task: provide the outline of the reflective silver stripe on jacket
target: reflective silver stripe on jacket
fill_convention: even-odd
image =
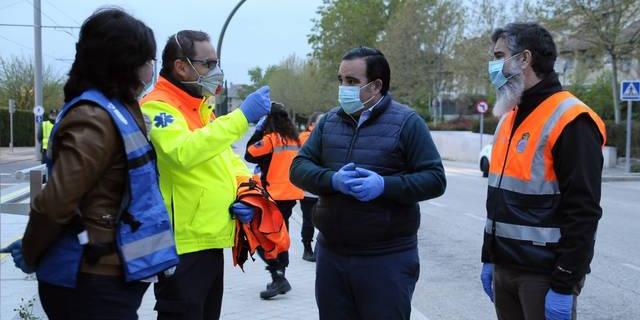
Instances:
[[[129,243],[121,246],[121,251],[125,261],[131,261],[148,255],[174,246],[174,239],[171,230],[167,230],[149,237],[142,238],[141,240]]]
[[[285,145],[287,146],[282,146],[274,147],[273,150],[274,154],[275,152],[290,151],[299,151],[300,148],[297,146]]]
[[[504,238],[525,241],[530,241],[537,245],[544,245],[550,243],[558,243],[561,236],[560,228],[527,226],[500,222],[495,222],[495,235]],[[492,235],[493,220],[491,219],[486,219],[485,232]]]

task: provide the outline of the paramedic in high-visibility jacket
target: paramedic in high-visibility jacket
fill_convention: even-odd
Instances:
[[[221,90],[223,75],[218,64],[217,56],[208,35],[204,32],[185,30],[170,36],[163,51],[160,77],[153,91],[142,99],[142,109],[150,128],[150,137],[158,157],[160,187],[172,222],[180,263],[172,277],[161,277],[155,287],[157,319],[219,319],[223,292],[223,248],[231,248],[234,242],[235,220],[239,216],[230,214],[230,207],[235,201],[238,182],[248,179],[251,174],[242,159],[232,151],[231,145],[246,133],[250,122],[256,122],[270,111],[269,87],[264,87],[249,95],[238,109],[217,118],[213,115],[214,106],[208,102]],[[249,214],[253,212],[244,210],[239,213]],[[243,215],[240,220],[251,220]]]
[[[576,318],[576,302],[593,256],[596,231],[602,212],[600,205],[602,158],[601,149],[606,140],[604,122],[587,105],[562,87],[553,68],[557,55],[556,47],[550,33],[536,23],[513,23],[495,31],[492,36],[494,59],[488,63],[489,78],[498,92],[493,114],[501,117],[495,133],[490,166],[486,207],[487,217],[484,233],[481,279],[485,292],[494,303],[498,319],[540,319],[555,320]]]

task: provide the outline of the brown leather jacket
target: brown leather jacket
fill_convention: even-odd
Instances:
[[[97,106],[88,103],[75,106],[63,119],[54,139],[53,156],[55,162],[52,175],[43,189],[32,202],[29,221],[23,239],[23,254],[27,265],[37,266],[38,262],[57,238],[62,230],[77,220],[76,208],[81,214],[82,225],[87,230],[90,244],[113,245],[115,241],[115,220],[120,206],[127,173],[127,165],[125,151],[118,130],[107,112]],[[80,272],[102,275],[122,275],[121,261],[117,253],[113,251],[99,259],[97,263],[90,265],[84,257]],[[138,104],[127,107],[140,127],[146,132],[143,118]]]

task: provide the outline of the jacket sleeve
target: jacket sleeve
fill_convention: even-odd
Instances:
[[[322,148],[322,131],[327,117],[325,115],[319,122],[293,161],[290,170],[290,181],[298,187],[304,190],[318,195],[334,193],[336,192],[333,188],[331,182],[332,176],[337,172],[322,166],[321,160]]]
[[[559,253],[556,262],[556,267],[552,273],[551,287],[557,292],[567,294],[571,293],[573,289],[589,270],[589,266],[594,254],[595,238],[598,222],[602,215],[602,210],[600,206],[601,188],[601,176],[603,161],[601,148],[603,140],[595,124],[588,115],[581,115],[565,127],[553,148],[554,167],[560,186],[561,196],[558,211],[562,216],[561,237],[557,251]]]
[[[150,138],[159,157],[167,159],[175,165],[184,169],[189,169],[217,156],[224,151],[231,147],[232,143],[239,139],[248,130],[248,122],[240,110],[236,110],[224,116],[219,117],[202,128],[191,131],[186,121],[179,111],[164,102],[152,101],[144,103],[142,107],[143,112],[151,124]]]
[[[414,113],[406,121],[401,133],[401,149],[405,157],[407,165],[406,174],[390,176],[384,176],[384,188],[383,197],[403,203],[409,204],[438,197],[444,193],[446,186],[446,180],[444,170],[439,153],[432,139],[429,131],[425,123],[418,115]]]
[[[243,160],[234,152],[230,150],[231,154],[230,158],[233,166],[234,174],[237,178],[238,181],[243,181],[248,180],[249,177],[251,177],[251,173],[249,169]]]
[[[80,105],[73,108],[63,119],[54,139],[55,147],[53,173],[42,191],[37,195],[32,203],[28,223],[23,238],[23,252],[26,263],[32,266],[37,266],[38,261],[48,249],[57,239],[65,225],[69,224],[77,218],[75,211],[83,197],[94,186],[114,160],[118,152],[123,152],[118,132],[109,115],[98,106],[88,105]]]

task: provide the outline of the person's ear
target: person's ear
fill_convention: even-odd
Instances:
[[[533,57],[531,51],[527,50],[524,50],[522,53],[521,62],[522,60],[522,68],[525,69],[529,66],[531,66]]]

